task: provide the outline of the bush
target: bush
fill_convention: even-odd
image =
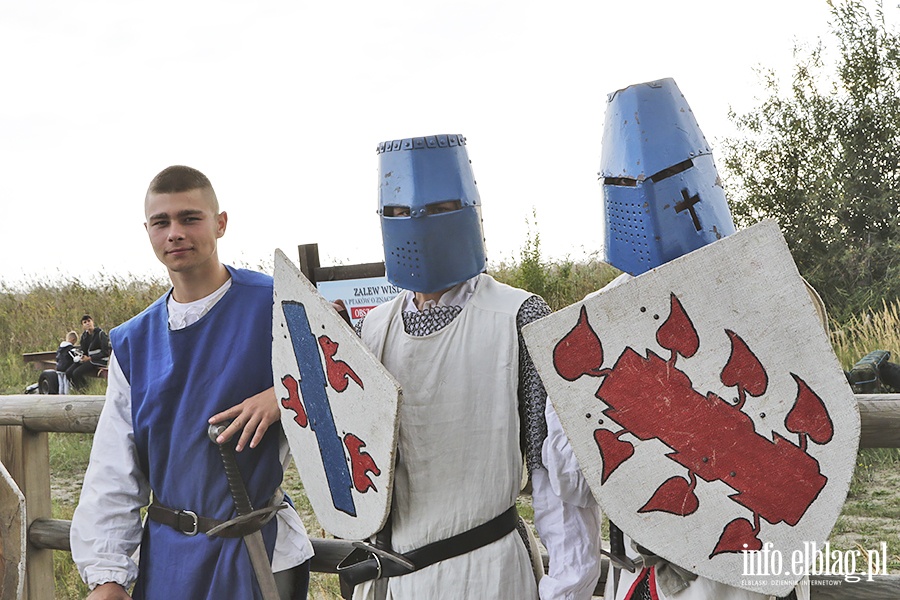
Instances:
[[[492,275],[498,280],[509,285],[526,290],[542,297],[554,311],[582,300],[587,294],[601,288],[619,274],[618,270],[599,260],[595,254],[580,262],[575,262],[568,258],[560,260],[547,260],[541,254],[539,233],[529,231],[525,244],[521,250],[518,263],[501,263],[490,269]]]

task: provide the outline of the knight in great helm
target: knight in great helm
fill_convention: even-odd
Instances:
[[[610,94],[603,133],[600,176],[603,195],[605,261],[621,270],[635,276],[715,241],[735,231],[722,184],[715,167],[711,150],[687,102],[672,78],[634,85]]]
[[[603,203],[604,254],[606,262],[624,272],[606,287],[618,285],[734,233],[735,228],[710,148],[692,111],[673,79],[663,79],[629,86],[609,95],[603,132],[600,175]],[[610,600],[764,600],[770,597],[707,579],[666,561],[634,543],[611,522],[611,546],[614,556],[606,582],[605,599]],[[543,451],[552,477],[581,479],[581,472],[570,470],[577,462],[553,406],[548,404],[547,415],[549,434]],[[805,578],[791,594],[791,598],[808,598],[808,586]],[[633,573],[616,565],[629,564],[635,567]],[[590,495],[585,483],[579,488],[584,495]],[[553,468],[568,469],[554,476]]]
[[[540,453],[547,432],[544,417],[546,394],[519,333],[524,325],[550,313],[548,305],[537,295],[496,282],[487,272],[480,200],[464,140],[461,135],[438,135],[388,141],[379,145],[379,207],[388,280],[405,290],[393,300],[370,311],[358,327],[363,341],[400,383],[403,389],[393,506],[388,527],[377,536],[375,546],[410,559],[417,569],[400,569],[389,559],[371,557],[369,574],[347,574],[355,587],[354,598],[440,599],[495,598],[590,598],[599,576],[599,511],[590,497],[580,506],[570,505],[553,489]],[[522,484],[523,466],[532,480],[536,526],[551,556],[550,573],[535,584],[543,570],[539,556],[514,508]],[[561,542],[566,528],[595,532],[582,547]]]

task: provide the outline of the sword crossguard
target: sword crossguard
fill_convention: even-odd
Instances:
[[[407,558],[401,554],[386,550],[365,542],[359,541],[352,542],[352,547],[368,552],[374,556],[386,559],[396,563],[411,571],[416,569],[415,565]]]
[[[615,566],[633,573],[636,571],[638,565],[643,563],[633,560],[625,555],[618,555],[616,554],[601,548],[600,553],[607,556]]]
[[[272,519],[278,511],[288,508],[288,504],[285,502],[278,505],[271,506],[264,508],[255,510],[251,512],[226,521],[210,529],[206,533],[207,536],[212,537],[218,536],[225,537],[243,537],[244,534],[237,535],[231,534],[229,530],[251,522],[259,526],[255,530],[260,529]]]

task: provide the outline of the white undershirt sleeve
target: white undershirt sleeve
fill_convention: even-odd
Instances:
[[[536,529],[550,557],[549,572],[540,580],[539,591],[541,600],[589,600],[600,576],[601,556],[601,512],[591,493],[551,404],[547,402],[548,435],[543,446],[542,458],[546,468],[532,470],[532,493]]]
[[[127,587],[137,578],[137,566],[131,557],[141,542],[142,530],[140,509],[149,503],[150,490],[149,483],[139,467],[131,416],[131,388],[113,354],[110,359],[106,400],[95,432],[89,465],[85,475],[79,503],[73,516],[70,537],[72,556],[82,578],[92,588],[104,582],[115,582]]]

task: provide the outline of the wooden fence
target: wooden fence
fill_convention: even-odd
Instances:
[[[94,431],[104,400],[101,396],[11,395],[0,397],[0,459],[24,495],[27,538],[24,574],[15,572],[18,541],[6,537],[0,540],[5,572],[0,579],[4,586],[0,594],[0,600],[11,600],[17,597],[16,587],[8,581],[24,577],[23,600],[47,600],[54,597],[53,551],[69,551],[70,521],[51,519],[51,501],[48,432],[76,432],[89,433]],[[861,448],[900,448],[900,395],[858,395],[857,399],[862,422]],[[875,576],[872,582],[845,583],[841,576],[813,576],[811,590],[812,600],[897,600],[900,596],[900,575]],[[313,572],[336,573],[336,565],[350,550],[349,542],[314,538],[315,557],[312,562]],[[602,591],[607,567],[605,563],[598,589]]]

